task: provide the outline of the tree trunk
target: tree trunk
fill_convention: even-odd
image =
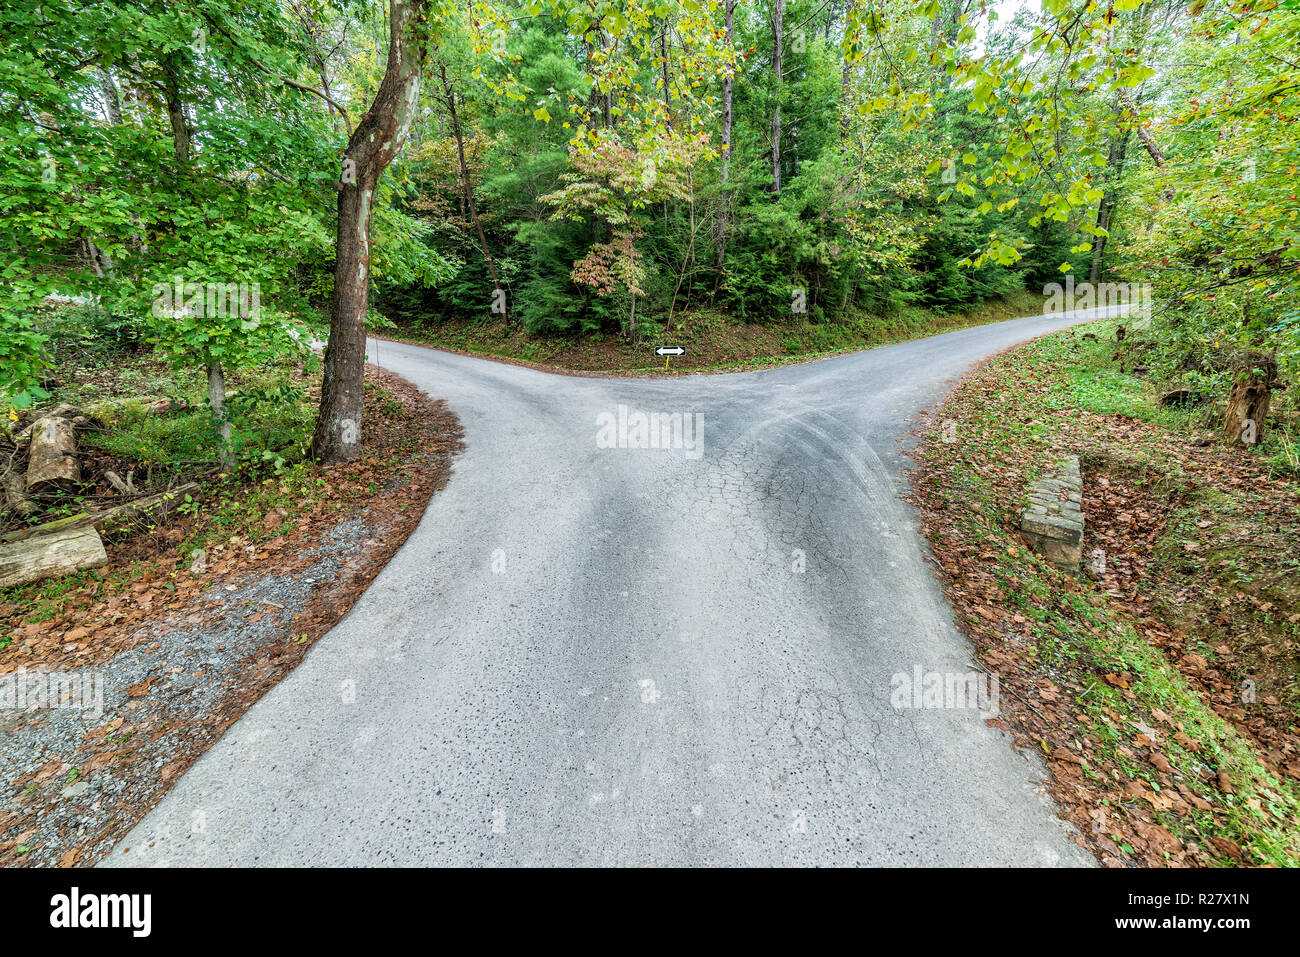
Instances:
[[[190,162],[192,153],[190,134],[178,83],[180,63],[174,52],[164,60],[166,104],[172,130],[175,156],[184,166]],[[231,428],[225,408],[225,394],[224,373],[219,361],[210,361],[207,367],[209,405],[216,424],[219,449],[219,461],[223,471],[229,471],[233,464],[231,449]]]
[[[321,89],[334,131],[339,132],[342,115],[333,100],[333,94],[328,74],[327,56],[321,44],[321,37],[324,28],[322,22],[317,19],[315,12],[304,6],[295,5],[294,9],[307,37],[307,45],[309,54],[316,67],[321,84]]]
[[[1109,230],[1115,203],[1115,193],[1126,158],[1129,135],[1127,131],[1123,131],[1112,139],[1107,162],[1107,180],[1103,185],[1103,195],[1099,203],[1097,217],[1097,225],[1104,230]],[[1089,281],[1095,285],[1099,280],[1108,236],[1095,236],[1094,241],[1093,254]]]
[[[721,185],[715,229],[715,291],[720,283],[724,264],[727,214],[729,194],[726,188],[729,180],[729,174],[733,116],[734,67],[728,69],[723,81],[721,128]],[[725,25],[728,48],[734,48],[734,22],[735,0],[727,0],[725,10]]]
[[[119,126],[122,122],[120,98],[117,88],[109,72],[104,67],[97,67],[95,71],[105,103],[106,115],[110,124]]]
[[[164,86],[166,107],[173,137],[174,153],[178,161],[183,164],[189,163],[192,153],[190,132],[179,87],[179,75],[181,66],[176,54],[172,52],[164,60]]]
[[[698,228],[695,212],[695,194],[693,178],[693,172],[688,172],[689,198],[689,217],[690,223],[688,252],[684,257],[681,270],[678,277],[670,304],[667,323],[671,326],[678,296],[688,270],[694,275],[696,239]],[[688,289],[687,302],[689,303],[690,293]]]
[[[313,56],[321,83],[321,88],[333,129],[339,133],[342,118],[333,101],[333,92],[329,80],[326,61],[320,53],[313,51]]]
[[[143,66],[134,50],[126,49],[124,60],[124,77],[121,87],[123,91],[122,104],[132,116],[133,122],[139,122],[142,116],[148,115],[149,85],[145,77]]]
[[[114,269],[111,257],[91,239],[82,239],[83,245],[82,259],[91,269],[97,278],[112,278],[114,274]]]
[[[345,153],[343,181],[339,185],[335,275],[330,335],[325,354],[320,408],[312,442],[312,454],[326,464],[354,459],[360,452],[370,263],[369,234],[373,195],[379,176],[401,150],[419,103],[420,77],[430,45],[427,22],[428,0],[392,0],[390,7],[391,36],[386,70],[373,104],[354,130]]]
[[[127,503],[103,510],[82,513],[53,521],[31,528],[0,533],[0,544],[8,544],[84,528],[92,528],[105,535],[117,535],[158,524],[188,497],[193,498],[202,494],[198,483],[187,483],[169,491],[139,498]]]
[[[773,15],[773,71],[776,84],[776,96],[771,125],[771,146],[772,192],[777,195],[781,188],[781,109],[783,57],[783,18],[785,7],[785,0],[775,0]]]
[[[602,115],[602,127],[609,130],[613,125],[613,94],[612,89],[602,93],[594,83],[591,96],[599,98],[599,105]],[[596,27],[595,31],[597,44],[602,52],[608,50],[609,42],[603,30]],[[593,66],[593,76],[595,71]]]
[[[612,89],[604,94],[603,106],[604,114],[604,128],[611,129],[615,126],[615,120],[613,112],[614,94]],[[610,44],[602,32],[601,34],[601,44],[602,50],[607,50]]]
[[[449,83],[444,66],[440,65],[439,70],[457,147],[464,197],[468,213],[473,222],[478,235],[481,249],[487,262],[495,291],[503,289],[497,271],[495,262],[490,250],[477,212],[470,181],[470,175],[465,155],[462,131],[455,103],[455,95]],[[509,319],[509,305],[507,297],[505,318]]]
[[[842,149],[846,146],[851,129],[850,103],[849,99],[851,84],[852,66],[846,58],[841,67],[841,78],[840,85],[841,89],[839,135]]]
[[[207,367],[208,391],[209,405],[215,422],[219,445],[219,460],[222,470],[227,472],[233,467],[233,455],[231,445],[232,428],[225,405],[225,397],[226,393],[223,369],[219,361],[213,361]]]
[[[663,94],[665,106],[665,115],[667,127],[672,130],[672,111],[670,77],[667,48],[667,22],[665,22],[660,39],[660,50],[662,62],[662,72]]]
[[[1133,116],[1136,134],[1157,168],[1163,170],[1166,166],[1166,160],[1163,152],[1148,129],[1141,124],[1139,111],[1127,92],[1121,89],[1117,93],[1121,103]]]

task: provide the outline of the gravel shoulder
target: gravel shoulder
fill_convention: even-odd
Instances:
[[[6,787],[0,810],[0,866],[85,865],[98,861],[257,700],[295,668],[318,638],[338,622],[414,529],[430,497],[448,481],[453,456],[460,447],[460,427],[450,410],[391,373],[371,368],[366,375],[396,403],[376,411],[362,467],[329,470],[324,479],[351,491],[343,508],[331,508],[328,499],[290,518],[275,510],[266,516],[267,536],[221,541],[198,560],[165,551],[171,529],[159,530],[164,559],[123,594],[64,615],[82,617],[72,628],[63,620],[22,626],[23,609],[9,609],[24,655],[5,665],[0,680],[25,689],[28,707],[0,709],[0,760]],[[52,691],[65,699],[56,708],[36,696]],[[77,686],[52,686],[50,675],[78,680]],[[203,815],[196,815],[188,826],[203,829]]]

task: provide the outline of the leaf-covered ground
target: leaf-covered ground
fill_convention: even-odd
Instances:
[[[1159,408],[1154,387],[1117,369],[1113,322],[1054,335],[994,359],[961,385],[932,419],[919,452],[914,492],[945,588],[987,669],[1002,678],[1001,716],[1019,746],[1040,749],[1051,772],[1050,788],[1084,842],[1108,866],[1296,865],[1300,861],[1300,490],[1293,478],[1276,476],[1266,456],[1219,445],[1193,427],[1206,418]],[[1080,455],[1084,481],[1084,567],[1076,574],[1061,573],[1025,547],[1017,529],[1029,482],[1071,452]]]
[[[431,495],[446,482],[460,439],[459,423],[447,408],[389,372],[368,370],[364,455],[353,463],[325,468],[303,465],[255,482],[213,482],[191,513],[120,542],[109,542],[109,565],[61,579],[0,592],[0,678],[43,669],[95,676],[103,690],[103,714],[55,708],[32,708],[0,714],[0,864],[92,864],[163,795],[173,782],[255,702],[298,663],[311,645],[337,622],[415,528]]]

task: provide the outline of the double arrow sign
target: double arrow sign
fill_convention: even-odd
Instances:
[[[655,349],[655,355],[665,357],[665,370],[667,370],[669,365],[669,357],[676,356],[681,356],[685,354],[685,349],[679,346],[673,347],[660,346]]]

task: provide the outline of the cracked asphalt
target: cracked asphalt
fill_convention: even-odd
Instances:
[[[414,534],[340,624],[316,644],[299,667],[232,726],[102,863],[113,865],[1088,865],[1040,784],[1046,773],[1036,755],[1022,755],[973,708],[895,708],[896,674],[969,672],[973,657],[927,564],[914,513],[904,502],[907,434],[974,362],[1027,339],[1103,314],[1096,310],[994,324],[810,363],[748,373],[647,380],[569,377],[407,345],[371,342],[381,364],[452,404],[464,427],[466,448]],[[696,449],[612,448],[597,426],[618,418],[620,405],[631,413],[689,414],[699,426]]]

